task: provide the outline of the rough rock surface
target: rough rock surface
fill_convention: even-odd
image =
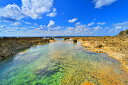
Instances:
[[[126,31],[122,31],[117,35],[120,36],[128,36],[128,30],[124,30]]]
[[[20,50],[30,47],[30,46],[42,43],[48,43],[50,39],[36,38],[11,38],[3,37],[5,38],[0,38],[0,60],[4,59],[10,56],[14,55],[20,51]]]
[[[120,62],[121,62],[122,66],[127,70],[128,70],[128,36],[116,36],[114,37],[110,36],[106,37],[108,36],[104,37],[86,37],[72,38],[74,39],[78,39],[76,40],[81,41],[81,43],[85,48],[86,46],[86,50],[87,50],[98,53],[106,53],[110,56],[116,59]]]

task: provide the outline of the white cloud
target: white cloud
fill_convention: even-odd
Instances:
[[[19,28],[21,27],[17,28],[17,29],[24,30],[28,28]]]
[[[103,22],[99,22],[96,24],[101,25],[105,25],[107,23]]]
[[[41,14],[42,15],[49,12],[52,7],[53,3],[53,0],[37,0],[39,1],[35,0],[22,0],[22,12],[27,16],[31,17],[32,19],[36,19],[41,18]]]
[[[101,7],[110,5],[118,0],[93,0],[93,1],[95,4],[95,8],[101,8]]]
[[[82,23],[78,22],[74,25],[80,25]]]
[[[116,23],[112,25],[116,28],[114,29],[121,29],[125,30],[128,29],[128,21],[123,21],[125,22]]]
[[[49,28],[53,26],[54,24],[55,26],[55,22],[52,20],[50,20],[48,25],[46,26]]]
[[[0,25],[0,31],[1,31],[7,27],[4,25]]]
[[[75,18],[68,20],[69,23],[73,23],[77,21],[78,19],[79,18]]]
[[[115,26],[115,29],[122,29],[122,26]]]
[[[93,30],[98,30],[102,28],[103,27],[97,26],[93,28],[95,29]]]
[[[53,0],[37,0],[39,1],[35,0],[22,0],[22,4],[21,7],[15,4],[9,4],[6,6],[2,8],[0,8],[0,17],[1,17],[5,20],[9,21],[9,20],[11,21],[18,20],[24,17],[31,17],[33,19],[38,19],[42,18],[42,14],[43,15],[50,12],[51,9],[53,5]],[[54,8],[53,11],[55,13],[56,10]],[[51,14],[52,16],[56,14],[52,14]]]
[[[11,28],[13,27],[6,27],[6,31],[2,30],[2,32],[4,31],[3,35],[8,35],[6,34],[11,35],[26,36],[26,35],[33,36],[59,36],[57,35],[62,36],[86,36],[84,35],[88,36],[92,36],[93,35],[94,37],[95,33],[99,32],[97,31],[101,32],[99,31],[104,30],[106,33],[106,30],[100,28],[101,27],[100,26],[94,29],[94,27],[91,27],[91,28],[86,25],[87,24],[82,24],[79,22],[74,25],[76,26],[70,27],[54,26],[55,23],[51,25],[51,26],[49,29],[47,26],[43,25],[31,26],[17,27]],[[17,31],[14,31],[18,29],[21,29]],[[100,30],[96,30],[99,28],[101,29]],[[29,28],[33,28],[34,29],[29,29]],[[66,28],[64,29],[61,28]],[[50,26],[50,24],[48,25]],[[51,21],[52,23],[52,20]]]
[[[78,32],[87,31],[87,29],[86,25],[79,25],[77,26],[76,27],[76,31]]]
[[[123,21],[125,22],[122,22],[114,24],[112,25],[118,26],[116,25],[120,26],[118,25],[122,26],[126,25],[124,26],[128,25],[128,21]]]
[[[49,30],[55,30],[53,31],[58,30],[64,27],[58,26],[56,27],[54,27]]]
[[[75,24],[75,27],[67,27],[66,30],[67,28],[66,32],[74,34],[79,33],[84,33],[88,30],[86,26],[87,25],[83,25],[79,22]]]
[[[87,26],[91,26],[95,24],[95,22],[92,22],[87,25]]]
[[[0,17],[3,17],[4,19],[4,17],[9,20],[14,20],[12,19],[17,20],[23,18],[22,14],[21,9],[18,5],[14,4],[10,4],[5,7],[3,8],[0,8]]]
[[[53,8],[53,11],[51,13],[47,14],[47,16],[54,17],[57,15],[56,10],[56,8]]]
[[[18,22],[15,22],[11,25],[18,26],[22,24]]]

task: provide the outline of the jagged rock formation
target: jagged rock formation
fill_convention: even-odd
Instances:
[[[36,38],[10,38],[4,37],[6,38],[0,38],[0,62],[1,60],[16,54],[17,53],[22,49],[28,48],[32,46],[32,45],[36,45],[42,43],[47,43],[51,40],[50,39]]]
[[[126,31],[122,31],[117,35],[120,36],[128,36],[128,30],[124,30]]]
[[[106,53],[110,56],[114,58],[120,62],[121,62],[122,66],[128,71],[128,35],[127,37],[128,33],[128,30],[124,31],[123,31],[119,33],[120,34],[116,36],[112,36],[96,37],[82,37],[72,38],[79,41],[80,41],[83,46],[86,47],[86,50],[89,50],[93,52],[100,53]]]

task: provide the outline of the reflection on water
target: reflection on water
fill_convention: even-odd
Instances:
[[[128,83],[128,73],[123,70],[120,65],[117,61],[103,54],[92,53],[90,52],[85,51],[83,47],[80,45],[80,41],[75,44],[72,43],[74,42],[65,42],[60,39],[57,42],[43,45],[39,45],[23,51],[18,54],[12,59],[7,60],[3,62],[0,62],[0,85],[127,85]]]

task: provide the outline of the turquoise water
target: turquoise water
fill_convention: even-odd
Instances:
[[[34,46],[19,53],[13,57],[5,61],[1,62],[0,63],[0,85],[128,85],[128,72],[124,71],[119,62],[104,54],[99,54],[86,51],[84,47],[81,46],[79,42],[75,44],[72,42],[66,42],[62,40],[57,40],[56,42],[43,45]],[[93,84],[85,84],[89,82]]]

